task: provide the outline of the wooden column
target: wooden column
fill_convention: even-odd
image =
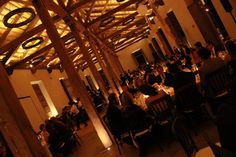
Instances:
[[[158,23],[163,29],[163,30],[168,38],[168,39],[172,41],[170,42],[176,45],[174,46],[178,46],[175,44],[177,44],[175,39],[176,39],[174,35],[172,33],[169,27],[162,18],[159,13],[158,10],[157,6],[154,4],[154,0],[148,0],[149,3],[155,15],[156,15],[155,18],[158,22]]]
[[[110,57],[108,53],[109,53],[107,48],[108,48],[102,41],[90,32],[89,32],[92,37],[93,37],[96,42],[101,54],[103,57],[108,67],[109,68],[114,81],[120,93],[122,93],[123,90],[122,89],[120,85],[119,75],[116,73],[115,68]]]
[[[114,69],[113,72],[116,76],[116,79],[117,77],[119,81],[120,75],[119,70],[117,66],[115,60],[114,62],[113,54],[111,53],[113,53],[110,49],[109,47],[108,47],[104,44],[102,47],[104,51],[104,55],[107,55],[107,58],[110,60],[108,60],[111,67]]]
[[[168,56],[172,54],[169,53],[169,50],[165,47],[161,41],[159,36],[157,35],[156,30],[157,28],[150,23],[149,19],[145,16],[146,21],[148,24],[150,28],[152,33],[157,41],[160,47],[160,48],[162,51],[163,52],[166,54],[163,54]]]
[[[123,74],[124,70],[122,66],[118,57],[119,56],[115,54],[114,57],[116,61],[117,65],[120,70],[121,74],[122,72]]]
[[[117,59],[116,61],[115,56],[114,52],[113,52],[109,50],[108,50],[110,58],[112,59],[112,62],[114,66],[117,73],[119,79],[120,79],[120,75],[122,72],[119,67],[117,63]]]
[[[120,93],[122,93],[123,90],[122,89],[120,85],[119,76],[117,72],[116,73],[116,69],[113,64],[114,64],[111,59],[108,53],[108,51],[107,51],[105,46],[103,45],[99,45],[100,51],[100,52],[102,55],[104,59],[107,64],[107,65],[111,72],[111,74],[116,85]]]
[[[105,75],[108,80],[110,86],[112,90],[117,96],[117,97],[119,96],[119,92],[117,90],[110,74],[106,66],[101,58],[101,56],[98,51],[95,45],[97,44],[93,41],[93,38],[88,34],[90,33],[85,33],[87,37],[91,47],[101,67],[102,68]]]
[[[100,87],[103,94],[106,100],[107,103],[108,101],[108,92],[106,88],[105,84],[95,65],[93,62],[91,55],[89,53],[88,48],[87,48],[82,44],[85,43],[80,36],[80,32],[79,31],[76,27],[75,21],[70,17],[68,17],[65,21],[69,26],[71,31],[74,36],[76,41],[80,48],[80,52],[82,52],[83,56],[83,57],[87,62],[88,66],[90,69],[93,75],[97,82],[99,87]]]
[[[10,82],[8,78],[8,76],[2,64],[0,64],[0,119],[0,127],[1,131],[7,142],[12,151],[13,155],[17,157],[28,157],[32,156],[37,157],[46,156],[44,157],[49,157],[43,148],[38,140],[36,135],[24,111]]]
[[[112,59],[114,62],[113,62],[115,66],[117,69],[119,75],[124,72],[123,67],[121,65],[117,55],[116,55],[114,51],[112,51],[109,47],[108,51],[110,52],[110,55]]]
[[[111,147],[112,143],[112,142],[99,117],[93,105],[91,98],[88,93],[85,86],[84,85],[76,70],[75,69],[72,61],[66,52],[65,48],[64,43],[61,39],[51,18],[49,14],[47,9],[45,7],[44,1],[40,0],[32,0],[32,1],[37,13],[46,29],[48,35],[61,61],[62,65],[64,68],[71,83],[75,93],[80,99],[85,108],[92,123],[97,133],[105,148]]]

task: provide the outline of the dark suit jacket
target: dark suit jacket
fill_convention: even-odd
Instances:
[[[166,86],[173,87],[175,90],[185,85],[186,84],[193,82],[195,82],[195,77],[194,73],[190,72],[185,72],[181,71],[179,72],[174,75],[168,75],[168,78],[167,76],[164,83]]]

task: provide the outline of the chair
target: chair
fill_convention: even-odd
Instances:
[[[128,131],[121,134],[121,137],[117,137],[116,135],[112,134],[110,123],[109,125],[109,121],[106,115],[104,117],[103,115],[103,120],[105,124],[109,130],[110,132],[113,136],[115,138],[113,138],[117,146],[118,150],[121,156],[122,153],[120,147],[121,145],[122,147],[123,141],[125,138],[130,138],[128,139],[132,140],[131,133]]]
[[[191,82],[193,83],[189,83],[175,90],[175,97],[177,108],[180,112],[185,113],[189,113],[193,112],[197,109],[199,109],[200,105],[202,102],[202,97],[198,90],[195,82]]]
[[[222,67],[210,73],[205,76],[205,82],[206,80],[204,87],[203,87],[205,91],[205,97],[207,101],[208,105],[209,104],[212,111],[211,112],[215,113],[219,104],[227,98],[228,94],[229,94],[227,84],[229,80],[228,68],[225,66]]]
[[[161,125],[171,122],[174,118],[173,111],[174,104],[170,96],[166,94],[162,95],[164,96],[158,97],[158,98],[151,101],[147,101],[148,103],[148,109],[151,114],[155,117],[157,123]]]
[[[197,133],[195,129],[196,129],[196,122],[199,122],[200,119],[199,118],[205,117],[209,117],[203,105],[202,104],[203,100],[202,96],[198,90],[195,82],[191,82],[175,90],[175,97],[177,109],[177,111],[186,116],[186,117],[194,132],[195,132],[196,135]]]
[[[205,95],[207,99],[216,99],[224,96],[228,94],[228,90],[227,86],[226,86],[229,80],[228,68],[225,66],[220,68],[206,75],[205,78],[206,81],[204,89],[205,91]]]
[[[158,130],[155,130],[159,132],[158,135],[162,143],[163,142],[167,142],[168,146],[170,144],[172,135],[171,130],[171,126],[174,119],[174,104],[171,98],[168,94],[159,92],[158,95],[160,94],[160,96],[158,96],[154,99],[151,97],[147,100],[148,110],[155,118],[155,123],[157,127]],[[160,148],[162,152],[163,150],[163,149],[160,144]]]
[[[139,139],[147,139],[143,137],[145,137],[150,136],[152,131],[153,123],[153,119],[148,116],[147,113],[140,108],[134,104],[126,108],[125,112],[122,114],[124,114],[124,118],[126,125],[129,129],[131,134],[132,142],[135,147],[140,149],[140,153],[141,152],[143,151],[143,147],[140,147]]]
[[[185,123],[185,119],[182,117],[176,117],[172,125],[172,131],[176,138],[178,140],[185,152],[188,157],[191,157],[195,155],[197,151],[198,150],[194,141],[191,136],[191,134],[189,130],[187,128]]]

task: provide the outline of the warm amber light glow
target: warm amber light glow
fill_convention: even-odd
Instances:
[[[106,149],[108,149],[111,145],[112,147],[112,142],[107,132],[103,126],[101,122],[102,121],[98,121],[95,119],[93,120],[92,121],[92,122],[96,131],[98,135],[98,136]]]

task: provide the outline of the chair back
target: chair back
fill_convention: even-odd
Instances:
[[[168,121],[175,119],[172,117],[174,117],[172,111],[174,105],[172,100],[170,96],[167,94],[165,94],[165,95],[156,99],[152,101],[147,104],[148,106],[149,111],[153,114],[159,123],[161,123],[167,120]]]
[[[205,76],[206,84],[205,90],[206,94],[206,97],[210,97],[213,98],[221,94],[227,90],[226,85],[228,81],[228,68],[226,66],[222,66],[224,67],[219,68],[216,70],[210,73]]]
[[[191,136],[191,134],[189,130],[187,128],[185,123],[185,119],[184,119],[181,117],[176,117],[172,125],[172,131],[183,148],[187,156],[190,157],[194,156],[197,151],[197,148],[195,143]]]
[[[181,87],[176,90],[175,91],[175,97],[176,101],[177,109],[181,111],[189,111],[194,110],[199,107],[202,102],[202,97],[198,90],[195,82],[191,82],[193,83],[189,83]]]

